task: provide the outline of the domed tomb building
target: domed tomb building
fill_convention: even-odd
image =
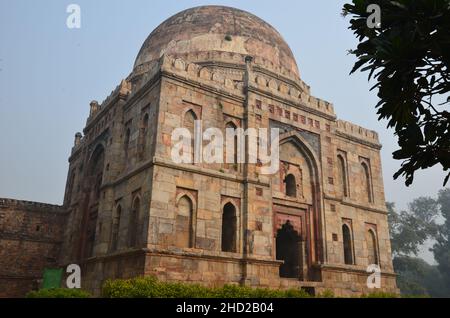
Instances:
[[[258,287],[285,288],[303,288],[316,294],[329,288],[342,297],[371,292],[367,287],[368,265],[375,264],[381,268],[381,287],[383,291],[396,292],[380,158],[380,144],[376,133],[337,118],[332,104],[311,95],[310,87],[301,80],[296,61],[288,45],[272,26],[250,13],[228,7],[202,6],[181,12],[165,21],[148,36],[139,53],[132,71],[102,104],[92,101],[90,114],[83,135],[77,134],[71,155],[64,205],[68,215],[61,252],[60,265],[80,264],[82,269],[82,286],[97,293],[105,279],[153,275],[164,281],[183,281],[215,286],[232,283]],[[261,174],[261,163],[215,164],[177,164],[171,157],[173,147],[172,132],[180,126],[194,132],[196,121],[201,121],[203,129],[214,127],[224,131],[228,128],[278,128],[280,132],[280,169],[272,175]]]

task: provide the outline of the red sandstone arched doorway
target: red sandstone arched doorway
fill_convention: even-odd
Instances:
[[[274,178],[274,183],[280,189],[273,189],[274,193],[273,209],[274,217],[274,243],[276,258],[285,262],[280,267],[280,277],[294,278],[306,281],[315,281],[320,279],[320,274],[315,265],[323,263],[324,257],[323,233],[321,211],[321,178],[319,161],[313,148],[294,130],[281,136],[280,149],[280,160],[283,171],[280,171],[279,176]],[[298,177],[291,182],[293,188],[299,189],[298,193],[292,192],[286,192],[287,188],[283,188],[283,183],[291,174]]]

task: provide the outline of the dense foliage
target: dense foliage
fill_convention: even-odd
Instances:
[[[448,290],[443,281],[442,276],[437,266],[429,264],[422,259],[417,257],[401,256],[394,257],[394,268],[398,275],[397,283],[403,295],[422,295],[434,297],[449,297]]]
[[[161,282],[153,277],[142,277],[126,280],[107,280],[103,286],[102,296],[108,298],[226,298],[237,299],[260,298],[309,298],[313,297],[305,291],[300,289],[280,290],[261,288],[255,288],[233,285],[226,285],[222,287],[214,288],[210,288],[195,284],[167,282]],[[396,298],[398,295],[387,293],[374,293],[362,296],[364,298]],[[315,297],[319,298],[334,298],[335,296],[331,290],[326,290]]]
[[[450,54],[450,0],[355,0],[344,6],[344,15],[351,15],[350,27],[360,42],[356,49],[349,51],[358,58],[351,73],[361,70],[362,72],[369,71],[369,80],[373,79],[375,83],[372,89],[378,89],[379,102],[376,106],[380,119],[388,120],[388,127],[395,129],[400,149],[393,153],[394,159],[403,161],[401,169],[394,175],[395,179],[403,175],[408,186],[413,183],[415,171],[440,164],[446,172],[450,169],[450,114],[447,110],[450,103],[450,76],[449,72]],[[381,26],[375,28],[370,24],[373,12],[367,9],[374,4],[379,6]],[[450,172],[444,180],[444,186],[450,178]]]
[[[389,220],[391,234],[394,268],[398,276],[397,282],[399,287],[404,295],[428,295],[434,297],[450,297],[450,188],[440,191],[437,198],[419,198],[410,203],[408,211],[397,212],[393,204],[388,202]],[[431,241],[433,245],[430,250],[433,254],[437,265],[431,265],[417,256],[427,241]]]
[[[127,280],[110,280],[105,283],[102,291],[103,297],[112,298],[307,298],[311,296],[303,290],[289,290],[285,291],[259,288],[255,289],[247,287],[232,285],[228,285],[218,288],[209,288],[195,284],[168,282],[161,282],[153,277],[143,277]],[[328,293],[323,296],[329,296],[332,294]]]
[[[439,208],[436,200],[429,198],[418,198],[409,204],[409,209],[406,211],[395,212],[395,206],[392,202],[387,204],[389,215],[389,222],[392,245],[392,252],[394,256],[409,255],[417,255],[422,245],[428,240],[436,236],[438,227],[436,220],[439,214]]]
[[[38,291],[34,291],[30,292],[27,294],[27,298],[89,298],[91,297],[90,293],[87,292],[79,289],[70,289],[60,288],[58,289],[42,289]]]
[[[437,234],[435,238],[436,242],[433,247],[432,250],[434,257],[438,264],[438,268],[442,275],[442,279],[444,283],[447,288],[447,296],[450,297],[450,189],[440,191],[437,201],[440,206],[440,216],[444,219],[444,223],[439,225]]]

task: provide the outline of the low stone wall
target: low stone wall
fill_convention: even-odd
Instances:
[[[81,288],[89,291],[95,296],[101,296],[101,288],[104,282],[109,279],[126,279],[144,276],[145,252],[142,250],[134,250],[107,256],[91,258],[80,264],[81,270]]]
[[[18,277],[14,277],[11,275],[6,276],[0,276],[0,298],[21,298],[25,296],[25,295],[32,290],[37,290],[39,285],[40,277],[28,277],[24,276]]]
[[[331,290],[338,297],[357,297],[362,295],[381,292],[386,293],[399,294],[400,292],[396,285],[396,274],[388,272],[380,272],[381,280],[380,289],[370,289],[367,284],[367,280],[370,274],[362,270],[354,270],[342,267],[322,266],[321,270],[323,282],[323,288],[326,290]]]
[[[367,284],[368,273],[358,269],[351,270],[333,266],[322,265],[315,269],[319,281],[310,281],[306,282],[295,279],[279,278],[279,262],[245,259],[232,255],[228,257],[209,255],[198,255],[194,252],[175,252],[160,250],[149,250],[143,249],[105,257],[99,257],[88,260],[82,267],[82,287],[92,292],[97,296],[101,296],[101,285],[108,279],[124,279],[142,276],[155,276],[161,281],[195,283],[210,287],[218,287],[228,284],[244,285],[254,287],[278,289],[303,289],[312,294],[318,295],[326,291],[332,291],[337,297],[355,297],[376,292],[399,293],[395,283],[395,273],[381,273],[381,289],[368,289]]]
[[[63,208],[59,206],[27,201],[0,198],[0,297],[24,297],[30,290],[38,288],[42,279],[43,269],[57,267],[66,215]]]

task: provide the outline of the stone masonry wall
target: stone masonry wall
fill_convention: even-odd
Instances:
[[[382,176],[379,141],[377,133],[338,119],[332,104],[311,95],[310,87],[300,79],[293,60],[288,63],[274,63],[273,48],[269,46],[265,55],[252,57],[242,49],[238,35],[224,42],[221,35],[212,35],[195,39],[196,46],[184,46],[138,63],[130,76],[121,82],[102,103],[93,101],[83,134],[77,133],[71,155],[64,202],[64,207],[4,199],[0,199],[0,296],[21,296],[34,287],[45,267],[77,263],[82,266],[82,287],[100,295],[101,284],[107,279],[154,275],[163,280],[195,282],[213,286],[229,283],[272,288],[314,288],[316,293],[331,288],[338,296],[352,296],[366,292],[367,266],[374,257],[382,269],[382,290],[396,292]],[[203,129],[217,128],[224,132],[230,125],[236,128],[279,128],[281,135],[280,171],[273,175],[264,175],[260,164],[175,164],[170,156],[173,148],[172,134],[175,128],[192,128],[190,120],[202,120]],[[277,238],[283,226],[291,224],[298,235],[299,273],[292,279],[280,278],[280,262],[277,258]],[[232,231],[234,235],[231,251],[223,247],[224,219],[225,207],[234,209]],[[352,264],[345,264],[343,225],[350,229]],[[296,194],[287,194],[287,177],[295,177]],[[222,52],[211,49],[213,43],[221,45]],[[367,240],[367,233],[373,233],[375,242]],[[160,41],[168,40],[162,31]]]
[[[39,287],[44,268],[57,267],[58,258],[60,254],[63,230],[67,218],[62,207],[52,205],[6,199],[0,199],[0,297],[22,297],[28,292]]]
[[[277,71],[257,60],[248,69],[243,56],[212,53],[202,58],[185,56],[186,59],[203,59],[202,65],[165,55],[149,73],[130,78],[134,84],[130,90],[127,83],[120,84],[128,93],[121,95],[118,89],[90,117],[82,143],[74,150],[71,167],[76,167],[77,153],[82,153],[85,166],[96,143],[102,140],[102,130],[107,129],[105,168],[96,234],[95,251],[92,258],[82,261],[86,287],[98,294],[104,279],[153,274],[164,280],[196,282],[211,286],[232,283],[279,288],[314,287],[316,291],[331,289],[341,296],[364,292],[368,257],[366,233],[369,228],[376,233],[377,253],[383,273],[383,290],[396,290],[393,276],[379,152],[378,134],[347,122],[337,121],[332,104],[311,96],[306,84],[281,76],[274,76]],[[203,128],[216,127],[223,130],[228,122],[237,127],[280,127],[281,133],[288,142],[282,146],[281,163],[286,172],[273,176],[262,175],[257,165],[202,164],[188,165],[175,164],[171,159],[172,142],[171,135],[175,128],[183,127],[185,114],[189,111],[203,121]],[[304,266],[308,267],[302,280],[282,279],[278,272],[280,262],[276,260],[276,234],[278,223],[288,217],[289,213],[299,213],[307,250]],[[236,252],[221,252],[223,207],[229,202],[236,208]],[[127,246],[131,205],[138,195],[141,201],[139,234],[143,242],[137,249]],[[178,205],[180,198],[187,196],[192,204],[192,237],[180,245],[178,235],[187,225],[180,225],[186,217]],[[145,161],[139,156],[140,124],[144,113],[148,113],[152,119]],[[342,230],[343,223],[351,224],[354,265],[344,265]],[[117,251],[110,251],[112,217],[119,203],[123,210]],[[297,198],[288,198],[284,192],[284,179],[287,172],[294,174],[299,182]],[[347,196],[343,191],[338,170],[338,155],[345,158]],[[367,167],[370,181],[370,199],[364,180],[363,162]],[[124,158],[124,136],[127,129],[131,131],[127,147],[128,155]],[[228,58],[235,62],[233,69],[221,64]],[[113,119],[101,119],[112,111]],[[208,64],[206,58],[217,59]]]

